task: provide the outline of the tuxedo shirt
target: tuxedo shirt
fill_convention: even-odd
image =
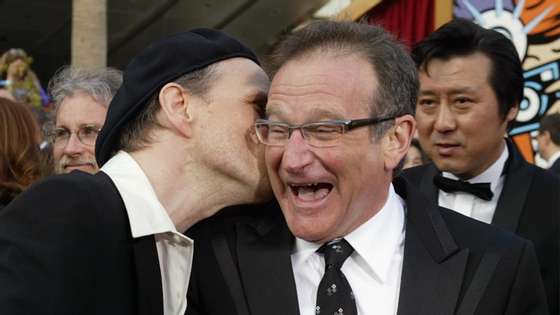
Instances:
[[[504,167],[509,155],[506,145],[500,156],[492,165],[479,175],[466,181],[470,183],[482,183],[486,182],[490,183],[490,188],[493,193],[492,199],[488,201],[481,199],[476,196],[466,192],[446,192],[442,190],[438,190],[438,202],[439,206],[454,210],[466,216],[471,217],[480,221],[491,224],[499,198],[503,188],[505,176],[503,172]],[[442,176],[451,179],[457,180],[460,178],[449,172],[442,172]]]
[[[193,241],[189,238],[178,232],[166,211],[159,201],[151,184],[139,165],[127,152],[120,151],[100,169],[109,176],[117,188],[124,202],[129,220],[132,237],[136,239],[150,235],[154,235],[160,268],[163,293],[163,306],[165,315],[183,315],[186,309],[186,297],[192,264],[193,250]]]
[[[359,315],[375,314],[380,315],[394,315],[397,311],[399,291],[401,279],[403,259],[405,234],[405,203],[390,185],[387,201],[378,213],[343,238],[355,249],[352,255],[346,259],[341,269],[348,281],[355,297],[357,309]],[[295,245],[291,255],[294,278],[296,285],[299,307],[301,315],[311,315],[315,314],[317,290],[325,269],[325,264],[323,255],[316,252],[321,244],[309,242],[299,238],[295,238]]]

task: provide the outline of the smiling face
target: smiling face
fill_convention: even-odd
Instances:
[[[90,96],[84,93],[77,92],[70,96],[65,97],[58,110],[56,118],[56,128],[64,128],[71,131],[74,131],[66,143],[59,143],[55,142],[53,146],[53,157],[55,165],[55,171],[57,174],[68,173],[75,169],[90,173],[94,173],[98,171],[98,167],[95,157],[95,145],[86,145],[80,142],[76,134],[77,130],[86,126],[94,126],[99,129],[103,126],[108,108],[97,102]]]
[[[435,59],[430,61],[426,71],[420,71],[420,93],[416,110],[416,115],[419,139],[423,148],[440,170],[450,172],[463,179],[468,179],[480,174],[493,164],[499,157],[504,147],[504,137],[506,133],[508,122],[514,119],[517,112],[517,107],[512,108],[504,120],[500,116],[496,96],[489,83],[489,75],[491,67],[490,60],[482,54],[476,53],[471,55],[452,58],[448,60]]]
[[[363,127],[345,133],[336,147],[318,148],[308,145],[299,130],[294,131],[285,146],[267,146],[265,156],[273,191],[281,207],[289,228],[295,236],[312,242],[323,242],[345,236],[377,213],[385,201],[391,177],[391,170],[386,169],[379,139],[373,139],[371,128]],[[371,117],[369,107],[372,101],[372,94],[378,83],[372,67],[362,58],[356,55],[337,55],[317,52],[288,62],[280,69],[272,81],[267,107],[268,119],[295,125],[335,119],[358,119]]]

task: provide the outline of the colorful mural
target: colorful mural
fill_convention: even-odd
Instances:
[[[537,143],[535,138],[539,127],[539,121],[542,116],[555,112],[560,112],[560,2],[556,0],[455,0],[453,16],[474,20],[478,24],[486,28],[493,29],[502,33],[513,41],[523,65],[525,78],[524,99],[520,105],[520,110],[512,129],[510,135],[528,161],[534,162]]]

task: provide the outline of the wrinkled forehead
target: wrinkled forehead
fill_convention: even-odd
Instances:
[[[102,126],[105,120],[107,112],[107,107],[95,100],[89,95],[83,92],[79,92],[65,98],[59,105],[57,109],[55,125],[70,128],[75,128],[84,125],[92,124]]]
[[[284,64],[276,73],[273,79],[269,93],[267,108],[267,115],[285,115],[289,116],[306,111],[314,116],[323,116],[327,118],[346,118],[353,113],[361,117],[369,113],[369,107],[375,90],[377,86],[377,79],[373,70],[365,59],[355,54],[347,54],[341,55],[317,53],[291,60]]]

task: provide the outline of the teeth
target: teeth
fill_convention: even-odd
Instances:
[[[308,183],[310,184],[291,185],[292,189],[299,198],[305,201],[310,201],[322,199],[326,197],[329,194],[330,188],[322,187],[317,183]]]

